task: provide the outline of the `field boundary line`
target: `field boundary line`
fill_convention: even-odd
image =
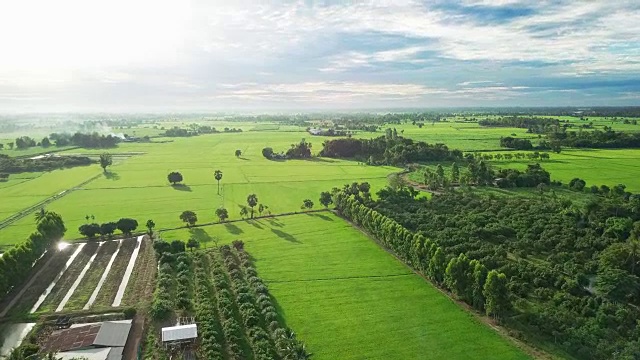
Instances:
[[[413,276],[414,274],[410,272],[405,273],[396,274],[378,275],[372,275],[352,276],[340,277],[326,278],[306,279],[284,280],[273,280],[263,279],[265,282],[274,284],[279,283],[284,283],[307,282],[325,281],[340,280],[345,280],[368,279],[379,279],[400,277],[407,276]]]
[[[69,189],[64,190],[37,203],[27,207],[12,215],[0,221],[0,230],[4,229],[13,223],[25,217],[34,212],[37,208],[41,208],[69,194],[95,180],[102,176],[102,172]]]
[[[417,275],[439,292],[467,313],[473,316],[475,320],[479,321],[495,331],[504,338],[512,342],[515,346],[523,351],[527,354],[537,359],[556,359],[553,355],[543,350],[526,343],[509,335],[508,329],[493,322],[487,317],[474,310],[467,304],[457,299],[450,293],[434,284],[429,278],[404,262],[392,251],[385,246],[365,230],[339,214],[333,209],[334,214],[348,223],[355,229],[359,231],[370,239],[375,243],[383,250],[388,253],[412,272]]]
[[[164,228],[158,229],[158,232],[171,231],[175,230],[196,228],[215,225],[222,225],[230,223],[243,222],[254,220],[274,218],[289,216],[304,214],[326,212],[332,212],[327,208],[325,209],[321,209],[313,210],[298,212],[292,212],[276,214],[257,216],[253,218],[231,220],[222,222],[212,222],[200,224],[195,225],[191,226],[186,225],[178,227],[170,228]]]

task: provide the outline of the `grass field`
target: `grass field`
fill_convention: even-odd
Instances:
[[[522,359],[529,358],[507,340],[463,310],[353,227],[329,212],[322,212],[208,226],[190,230],[206,240],[202,246],[214,246],[214,238],[219,239],[219,245],[238,239],[243,240],[253,256],[258,273],[268,285],[280,308],[286,322],[308,346],[315,359],[407,359],[430,358],[465,359]],[[183,229],[163,232],[162,237],[167,240],[190,238],[190,231]]]
[[[371,167],[348,161],[328,159],[273,161],[265,159],[261,153],[263,147],[270,146],[277,150],[286,150],[292,143],[300,141],[305,133],[251,132],[247,133],[205,135],[193,138],[175,138],[173,142],[154,144],[123,144],[112,153],[145,153],[116,161],[108,174],[50,204],[47,208],[62,215],[67,225],[67,239],[81,238],[77,230],[85,221],[85,215],[94,215],[96,222],[115,221],[122,217],[136,218],[141,226],[149,219],[153,219],[159,228],[170,228],[182,225],[178,215],[185,210],[194,210],[199,216],[200,222],[216,221],[214,210],[221,206],[226,206],[232,219],[239,218],[240,206],[245,204],[247,195],[255,193],[263,204],[267,205],[273,213],[297,211],[305,198],[310,198],[318,205],[319,192],[354,181],[368,181],[377,188],[386,184],[386,175],[399,170],[391,167]],[[99,174],[101,170],[97,165],[53,172],[29,181],[11,180],[17,182],[13,188],[0,188],[0,195],[4,190],[10,200],[0,214],[6,217],[44,198],[76,185],[92,175]],[[0,231],[0,244],[20,243],[33,229],[33,217],[26,217]],[[167,173],[180,170],[184,177],[184,186],[174,188],[168,184]],[[217,195],[217,185],[212,172],[217,169],[222,170],[221,195]],[[242,157],[236,158],[234,154],[235,148],[243,151]],[[314,138],[310,140],[319,147],[323,138]],[[99,152],[82,150],[82,154],[94,154]],[[74,149],[68,153],[79,153]]]
[[[538,137],[537,135],[528,133],[526,129],[512,128],[480,127],[477,123],[439,122],[434,123],[427,123],[421,128],[410,123],[398,125],[394,124],[387,126],[389,128],[396,128],[399,135],[419,141],[424,141],[428,143],[444,143],[451,149],[459,149],[465,151],[471,151],[500,150],[500,138],[503,137],[516,135],[516,137],[530,139],[535,143]],[[383,132],[375,133],[359,133],[357,137],[375,137],[383,135]]]

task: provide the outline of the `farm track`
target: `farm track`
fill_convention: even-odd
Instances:
[[[154,280],[156,275],[157,265],[151,239],[145,236],[141,243],[139,257],[134,268],[132,275],[132,280],[128,285],[121,305],[134,307],[142,304],[149,300],[153,294],[155,284]]]
[[[116,307],[120,306],[125,292],[129,282],[139,254],[141,245],[145,235],[142,235],[137,238],[134,249],[130,258],[121,283],[116,294],[112,307]]]
[[[107,263],[117,248],[118,242],[114,241],[105,241],[98,249],[95,254],[95,259],[71,296],[65,306],[65,310],[80,310],[87,301],[92,292],[96,287],[98,280],[102,273]]]
[[[40,306],[36,311],[43,312],[49,312],[55,310],[59,304],[61,304],[68,291],[69,291],[75,281],[97,249],[98,243],[88,243],[83,246],[75,259],[65,271],[63,275],[55,284]]]
[[[110,272],[112,266],[120,250],[122,244],[122,240],[118,240],[113,242],[115,248],[111,255],[105,264],[105,268],[101,273],[100,278],[97,283],[91,295],[84,306],[82,310],[88,310],[92,306],[96,299],[106,279]],[[99,265],[96,269],[100,270],[103,268]]]
[[[27,216],[35,211],[40,208],[42,208],[51,203],[86,185],[102,176],[102,172],[77,185],[72,188],[65,190],[59,193],[45,199],[39,202],[21,210],[13,215],[0,221],[0,230],[5,228],[17,221]]]
[[[102,308],[111,307],[116,293],[124,274],[127,265],[133,251],[137,243],[136,239],[124,239],[119,251],[113,263],[112,267],[103,284],[98,294],[92,307],[95,308]]]

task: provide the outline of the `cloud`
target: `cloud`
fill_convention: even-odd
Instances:
[[[332,105],[332,102],[374,107],[379,101],[430,105],[503,104],[510,100],[544,105],[566,99],[592,105],[594,92],[604,104],[634,103],[636,87],[623,83],[640,79],[640,4],[629,1],[556,1],[502,0],[422,1],[302,2],[264,2],[208,0],[141,0],[134,3],[120,0],[91,5],[81,0],[60,0],[54,4],[45,0],[26,0],[0,3],[0,42],[4,51],[0,59],[0,103],[5,109],[19,93],[23,103],[31,102],[32,107],[109,108],[115,105],[142,109],[166,106],[172,102],[206,108],[241,104],[257,107],[266,102]],[[615,86],[592,85],[607,79],[619,81]]]

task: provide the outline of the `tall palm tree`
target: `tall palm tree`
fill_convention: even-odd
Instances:
[[[45,217],[46,213],[45,209],[43,208],[41,208],[35,215],[35,219],[37,223],[39,222]]]
[[[217,181],[218,187],[217,193],[219,196],[220,192],[220,180],[222,179],[223,175],[223,173],[219,170],[215,170],[214,173],[214,177]]]

